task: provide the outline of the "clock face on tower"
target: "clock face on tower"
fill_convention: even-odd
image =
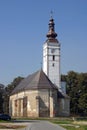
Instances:
[[[55,51],[54,47],[52,50],[51,48],[51,53],[54,53]]]

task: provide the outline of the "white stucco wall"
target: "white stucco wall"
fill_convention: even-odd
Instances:
[[[57,43],[45,43],[43,46],[43,70],[45,73],[54,84],[59,88],[61,88],[60,81],[60,45]],[[53,61],[53,55],[55,57]]]

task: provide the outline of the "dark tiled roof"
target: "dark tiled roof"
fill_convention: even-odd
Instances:
[[[22,91],[32,89],[30,90],[35,89],[57,89],[57,87],[53,84],[42,70],[40,70],[36,72],[31,75],[30,75],[26,78],[22,80],[20,84],[15,88],[11,94],[11,95]]]
[[[59,90],[57,94],[58,98],[69,98],[67,99],[71,98],[66,94],[60,91]]]

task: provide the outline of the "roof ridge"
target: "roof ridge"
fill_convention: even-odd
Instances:
[[[40,82],[40,78],[42,70],[43,69],[39,70],[39,75],[38,86]]]

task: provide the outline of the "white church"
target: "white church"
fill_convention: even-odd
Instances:
[[[60,69],[60,44],[57,38],[57,33],[55,32],[55,28],[54,19],[51,17],[49,21],[49,30],[46,36],[47,38],[46,42],[43,45],[43,68],[28,76],[20,82],[18,86],[14,89],[10,96],[9,107],[9,112],[12,117],[52,117],[65,116],[69,116],[70,114],[70,99],[68,95],[66,93],[64,89],[65,88],[62,88],[61,76]]]

